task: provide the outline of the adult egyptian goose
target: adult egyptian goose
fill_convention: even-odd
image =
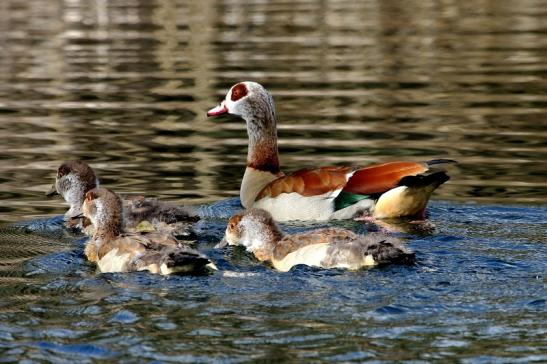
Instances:
[[[443,168],[454,160],[438,159],[425,162],[392,162],[360,168],[342,167],[326,167],[300,170],[286,176],[280,171],[278,155],[276,117],[273,99],[263,86],[255,82],[245,81],[232,86],[221,104],[207,112],[208,116],[231,114],[242,117],[246,122],[249,140],[246,170],[240,188],[241,203],[246,208],[257,207],[269,211],[277,221],[298,220],[313,220],[346,219],[362,215],[379,219],[388,218],[423,216],[428,200],[435,189],[449,179]]]
[[[241,245],[254,254],[258,260],[270,262],[276,270],[285,272],[290,270],[293,266],[301,264],[324,268],[343,268],[354,270],[364,267],[390,263],[408,264],[414,261],[415,255],[398,240],[382,234],[376,233],[365,235],[358,235],[346,229],[330,228],[315,230],[286,236],[279,228],[274,221],[271,214],[264,210],[252,208],[231,217],[225,232],[225,237],[216,247],[223,247],[227,245]]]
[[[175,235],[188,235],[190,224],[200,219],[191,207],[179,206],[152,198],[146,198],[142,196],[124,196],[122,199],[123,203],[124,223],[124,231],[141,230],[156,230],[169,231]],[[70,227],[80,228],[89,235],[93,234],[92,228],[87,220],[74,216],[80,216],[85,194],[92,189],[99,186],[99,181],[93,169],[85,162],[78,160],[71,160],[63,163],[57,170],[55,182],[51,188],[46,194],[47,196],[60,195],[71,206],[64,216],[66,224]]]
[[[148,271],[165,275],[175,273],[185,273],[199,271],[206,267],[216,269],[213,263],[206,257],[200,253],[180,243],[169,234],[160,232],[140,233],[123,233],[123,208],[121,199],[112,191],[101,187],[97,187],[87,192],[82,207],[83,215],[90,220],[94,227],[94,234],[86,244],[85,254],[89,261],[96,263],[102,273],[113,272]]]

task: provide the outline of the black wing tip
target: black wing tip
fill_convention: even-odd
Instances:
[[[446,159],[441,158],[437,159],[433,159],[426,162],[427,166],[430,167],[437,165],[454,164],[458,164],[459,162],[455,160],[451,159]]]
[[[439,186],[449,180],[450,176],[446,172],[442,171],[436,171],[438,172],[428,173],[412,176],[406,176],[401,179],[398,184],[399,186],[414,187],[424,187],[428,186],[433,185]]]
[[[212,263],[209,259],[203,256],[196,252],[182,251],[172,252],[168,255],[168,259],[166,260],[166,264],[168,268],[172,268],[186,266],[192,267],[197,270],[204,267],[208,264]]]

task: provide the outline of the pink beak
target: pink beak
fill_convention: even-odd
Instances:
[[[228,113],[228,110],[226,106],[224,100],[221,104],[211,109],[207,112],[207,117],[216,116]]]

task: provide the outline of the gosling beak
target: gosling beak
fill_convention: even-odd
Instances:
[[[224,238],[213,248],[218,249],[219,249],[223,248],[228,245],[228,239],[227,241],[226,237],[222,237]]]
[[[54,185],[46,192],[46,196],[48,197],[52,197],[58,195],[59,195],[59,194],[56,189],[55,185]]]
[[[83,218],[85,217],[83,213],[79,213],[81,214],[74,215],[69,218],[71,219],[78,219]]]
[[[207,112],[207,117],[216,116],[222,115],[228,113],[228,110],[226,106],[225,107],[225,102],[224,100],[221,104],[211,109]]]

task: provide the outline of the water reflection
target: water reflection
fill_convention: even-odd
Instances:
[[[461,160],[460,170],[452,172],[453,180],[438,192],[437,199],[527,203],[545,201],[544,161],[546,86],[544,79],[546,52],[545,30],[541,26],[541,1],[522,1],[516,11],[509,2],[426,1],[392,2],[301,1],[296,3],[225,1],[138,1],[96,2],[40,0],[31,2],[9,1],[2,3],[7,16],[0,18],[0,40],[4,49],[0,67],[0,118],[3,138],[1,167],[5,206],[0,220],[16,220],[20,217],[60,211],[56,203],[44,201],[39,193],[49,182],[50,172],[62,159],[78,157],[91,161],[110,185],[124,192],[150,191],[166,198],[205,202],[236,194],[243,169],[246,140],[242,121],[233,119],[216,122],[205,119],[204,110],[217,102],[232,83],[251,78],[262,82],[273,92],[278,105],[282,162],[288,170],[317,162],[364,164],[396,159],[425,159],[442,156]]]

